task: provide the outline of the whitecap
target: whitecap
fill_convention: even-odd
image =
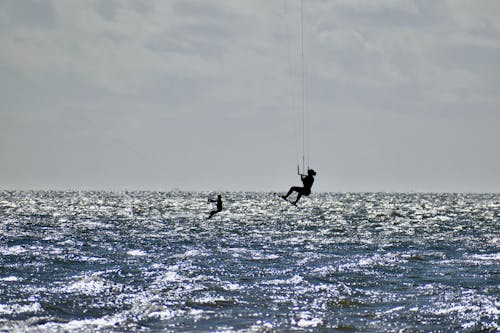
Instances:
[[[473,260],[474,259],[488,261],[493,260],[491,261],[500,260],[500,252],[498,253],[482,254],[472,255]]]
[[[242,288],[242,286],[236,283],[227,282],[222,285],[222,288],[227,291],[234,291],[241,290]]]
[[[97,276],[91,276],[89,277],[85,277],[79,280],[72,283],[63,290],[70,293],[79,293],[87,295],[96,295],[103,291],[106,287],[106,282]]]
[[[176,312],[162,306],[151,306],[150,308],[146,309],[144,314],[148,317],[151,318],[157,318],[161,320],[165,320],[170,319],[176,316]]]
[[[116,326],[121,323],[117,318],[106,316],[101,318],[80,320],[75,320],[62,324],[48,323],[40,326],[47,328],[53,328],[57,327],[64,331],[78,331],[82,329],[102,329],[108,327],[112,327]]]
[[[472,321],[464,323],[461,326],[462,328],[468,330],[466,329],[470,329],[474,327],[477,323],[476,321]]]
[[[235,304],[236,302],[234,299],[230,298],[226,298],[222,296],[205,296],[200,298],[196,299],[188,303],[191,303],[199,305],[220,306],[230,306]]]
[[[10,282],[15,282],[20,280],[20,278],[16,276],[7,276],[9,277],[5,277],[1,279],[0,279],[1,281]]]
[[[302,282],[303,280],[303,278],[302,277],[298,275],[294,275],[293,277],[287,280],[288,283],[293,284],[298,284]]]
[[[23,305],[16,304],[12,305],[4,304],[0,304],[0,314],[4,315],[8,315],[24,313],[36,313],[42,310],[41,306],[38,302],[34,302],[34,303]]]
[[[456,305],[454,306],[441,308],[434,311],[433,310],[434,314],[441,315],[448,315],[452,313],[464,313],[468,311],[471,311],[476,312],[480,310],[480,306],[472,306]]]
[[[204,313],[204,310],[198,309],[192,309],[189,311],[189,315],[195,316],[199,316]]]
[[[165,273],[162,278],[163,281],[172,282],[176,282],[181,280],[181,277],[177,272],[173,271],[169,271]]]
[[[73,245],[74,247],[75,243],[74,240],[69,239],[67,240],[58,242],[57,244],[60,245],[66,245],[70,246]]]
[[[390,309],[383,312],[385,314],[389,314],[395,312],[397,312],[401,310],[405,309],[405,306],[397,306],[399,307],[395,307]]]
[[[322,324],[324,322],[319,318],[314,318],[308,319],[302,318],[297,322],[297,326],[304,328],[309,327],[317,327],[317,326]]]
[[[260,320],[258,320],[255,324],[251,326],[251,331],[254,332],[265,332],[272,331],[273,327],[273,324],[269,322],[264,322]]]
[[[193,250],[189,250],[186,252],[184,254],[185,257],[192,257],[200,255],[201,251],[195,249]]]
[[[145,251],[138,249],[134,250],[131,250],[127,251],[127,254],[131,256],[145,256],[148,254]]]
[[[264,254],[256,251],[252,253],[251,259],[254,260],[272,260],[279,259],[280,257],[279,255],[273,254]]]
[[[4,247],[0,248],[0,254],[5,255],[19,255],[27,252],[27,250],[23,247],[19,245],[15,245],[15,246],[8,247]]]
[[[183,259],[191,257],[195,257],[200,255],[203,253],[199,250],[193,249],[194,250],[189,250],[183,253],[175,254],[170,257],[174,258]]]
[[[285,280],[283,279],[277,279],[271,280],[264,282],[264,284],[271,285],[295,284],[299,284],[302,283],[303,279],[302,277],[298,275],[294,275],[294,276],[290,278]]]

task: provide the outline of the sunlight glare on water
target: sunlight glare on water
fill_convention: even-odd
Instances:
[[[342,331],[492,331],[499,331],[500,283],[499,219],[500,199],[499,194],[389,194],[377,193],[313,194],[294,207],[271,193],[223,193],[224,210],[210,220],[206,219],[213,205],[206,201],[216,193],[162,192],[30,192],[1,191],[0,196],[0,263],[0,331],[44,332],[205,331],[337,330]]]

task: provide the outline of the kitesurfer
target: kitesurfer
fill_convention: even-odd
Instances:
[[[281,197],[286,200],[287,200],[288,196],[294,191],[298,193],[296,199],[292,204],[296,205],[302,195],[308,196],[311,192],[311,188],[313,184],[316,173],[313,169],[308,169],[308,173],[309,174],[305,175],[300,174],[302,183],[303,183],[303,187],[299,187],[297,186],[291,187],[287,194]]]
[[[216,210],[211,211],[209,216],[208,219],[212,218],[212,216],[219,212],[221,212],[223,208],[222,202],[222,198],[220,194],[219,194],[217,198],[217,200],[209,199],[209,202],[216,202],[217,208]]]

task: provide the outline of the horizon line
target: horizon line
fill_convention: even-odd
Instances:
[[[263,190],[240,190],[218,189],[200,189],[196,190],[190,189],[184,189],[176,187],[168,189],[156,189],[124,188],[120,189],[116,188],[100,188],[45,188],[0,188],[0,192],[100,192],[109,193],[113,192],[117,193],[130,192],[151,192],[174,193],[251,193],[273,193],[277,194],[282,192],[284,193],[287,191]],[[500,194],[500,191],[432,191],[410,190],[405,191],[387,190],[335,190],[333,191],[313,191],[310,195],[319,194],[359,194],[366,193],[405,194]]]

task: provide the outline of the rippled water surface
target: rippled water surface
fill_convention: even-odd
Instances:
[[[500,299],[499,194],[314,194],[302,201],[296,209],[271,193],[223,193],[224,210],[209,220],[205,220],[213,205],[206,201],[216,193],[159,192],[3,192],[0,196],[0,331],[48,332],[79,331],[127,332],[132,331],[322,331],[398,332],[499,331]]]

